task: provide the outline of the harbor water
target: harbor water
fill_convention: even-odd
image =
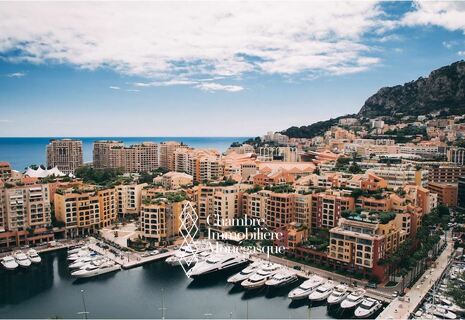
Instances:
[[[153,262],[140,267],[87,279],[75,279],[70,276],[66,249],[42,255],[42,262],[29,268],[10,271],[0,270],[0,318],[84,318],[83,311],[87,310],[89,318],[159,318],[163,315],[167,318],[195,318],[199,319],[212,318],[274,318],[313,319],[334,318],[334,311],[328,313],[326,305],[309,306],[307,301],[297,304],[292,304],[286,295],[292,287],[272,291],[265,289],[259,291],[247,292],[226,282],[227,274],[220,274],[198,281],[189,280],[180,267],[173,267],[163,262]]]

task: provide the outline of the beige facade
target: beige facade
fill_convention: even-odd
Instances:
[[[117,215],[116,192],[114,188],[98,190],[93,186],[85,185],[80,188],[64,188],[58,189],[54,196],[55,212],[56,219],[64,223],[67,235],[71,237],[93,233],[100,227],[107,227],[116,221]]]
[[[77,168],[83,165],[83,160],[82,141],[78,140],[70,139],[62,139],[60,140],[51,140],[47,147],[46,151],[47,157],[47,166],[52,167],[57,167],[61,171],[66,174],[74,173]]]
[[[47,229],[51,225],[50,207],[49,190],[47,184],[33,184],[24,186],[15,186],[7,188],[0,187],[0,247],[5,247],[16,246],[47,241],[53,239],[53,232]]]
[[[133,215],[139,215],[141,206],[141,202],[142,192],[143,188],[148,185],[146,183],[140,184],[122,184],[115,187],[116,191],[117,207],[117,214],[124,216],[128,214]]]
[[[107,168],[121,168],[125,173],[144,172],[149,172],[159,167],[159,145],[151,142],[145,142],[140,144],[128,146],[124,146],[122,142],[114,141],[96,141],[94,145],[93,162],[93,166],[98,169]]]

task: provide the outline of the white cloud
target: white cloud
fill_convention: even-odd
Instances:
[[[207,82],[203,83],[198,83],[195,87],[204,91],[215,92],[213,91],[218,91],[237,92],[242,91],[244,88],[242,86],[234,85],[225,85],[217,83]]]
[[[16,72],[14,73],[10,73],[6,75],[7,77],[14,78],[20,78],[26,76],[26,73],[20,72]]]
[[[465,51],[459,51],[456,53],[460,56],[465,57]]]
[[[386,28],[387,22],[380,7],[373,1],[341,2],[224,2],[168,2],[16,3],[0,3],[0,52],[5,55],[15,49],[15,55],[8,58],[13,61],[68,63],[83,68],[93,69],[101,67],[108,67],[125,74],[140,76],[151,81],[137,83],[136,86],[190,85],[201,88],[206,87],[195,84],[203,78],[225,77],[237,79],[248,72],[291,75],[304,78],[313,73],[324,73],[337,74],[363,71],[378,61],[370,47],[363,43],[364,33]],[[366,59],[374,63],[362,64]]]
[[[11,120],[7,119],[0,119],[0,123],[8,123],[13,122]]]
[[[125,91],[130,92],[140,92],[140,90],[136,89],[128,89]]]
[[[115,90],[119,90],[122,89],[118,86],[109,86],[109,89]]]
[[[439,26],[451,31],[461,31],[465,33],[465,2],[457,1],[415,1],[413,11],[407,13],[402,20],[402,24],[411,26],[420,25],[424,25]]]

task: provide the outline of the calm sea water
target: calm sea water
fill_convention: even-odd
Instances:
[[[84,310],[80,290],[84,290],[85,303],[90,318],[162,318],[162,289],[164,290],[166,318],[194,318],[198,319],[211,318],[273,318],[314,319],[331,318],[325,305],[313,306],[309,308],[306,301],[293,305],[286,296],[291,287],[270,292],[265,289],[257,292],[246,292],[241,289],[227,284],[226,279],[228,274],[219,275],[213,279],[196,282],[187,278],[180,267],[172,267],[163,262],[156,262],[136,268],[85,280],[77,280],[70,277],[66,259],[66,250],[42,255],[43,263],[24,270],[6,271],[0,269],[0,318],[83,318],[77,313]]]
[[[0,161],[9,161],[13,168],[20,171],[32,164],[45,164],[46,160],[46,146],[52,138],[48,137],[42,137],[38,138],[0,138]],[[82,138],[76,137],[72,137],[83,141],[83,156],[85,162],[92,161],[92,156],[93,142],[97,140],[115,140],[122,141],[128,145],[149,141],[157,142],[168,141],[175,141],[182,142],[190,146],[197,148],[214,148],[223,152],[230,146],[232,142],[245,140],[249,137],[86,137]]]

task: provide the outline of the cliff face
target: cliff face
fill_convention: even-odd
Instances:
[[[396,115],[405,116],[409,115],[413,116],[422,115],[437,111],[446,110],[448,113],[457,115],[465,113],[465,61],[462,60],[436,70],[432,72],[427,78],[422,78],[399,86],[381,88],[376,94],[368,98],[358,114],[359,117],[363,117],[372,118],[380,116],[391,116]]]

